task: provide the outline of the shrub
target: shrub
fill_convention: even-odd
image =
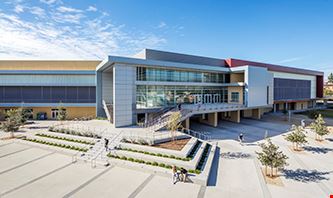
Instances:
[[[148,161],[146,161],[147,166],[148,165],[152,165],[152,163]]]
[[[170,165],[166,165],[165,168],[171,169],[173,167]]]
[[[196,169],[195,172],[196,174],[200,174],[202,172],[200,170]]]
[[[160,153],[157,153],[156,156],[160,157],[164,156]]]
[[[135,160],[132,158],[127,159],[132,162]]]
[[[121,159],[123,160],[127,160],[127,157],[126,156],[122,156]]]
[[[160,167],[165,167],[165,164],[164,163],[160,163],[159,166]]]
[[[175,159],[176,157],[174,155],[170,155],[170,158]]]
[[[314,110],[310,110],[308,113],[308,117],[311,119],[313,119],[317,118],[319,114],[318,111]]]
[[[158,163],[157,162],[153,162],[152,165],[154,166],[158,166]]]

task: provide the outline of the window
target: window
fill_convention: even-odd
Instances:
[[[173,70],[167,69],[153,68],[137,67],[136,72],[136,77],[137,81],[145,81],[176,82],[192,82],[213,83],[229,83],[230,79],[230,74],[214,73],[205,72],[207,73],[196,71]]]
[[[239,92],[232,92],[231,95],[231,102],[239,102]]]

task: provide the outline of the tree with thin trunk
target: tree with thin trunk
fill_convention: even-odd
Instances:
[[[322,141],[323,140],[323,136],[327,135],[328,133],[329,135],[329,131],[321,114],[319,114],[316,119],[312,122],[310,126],[314,131],[316,135],[315,139],[318,141]]]
[[[67,119],[67,113],[65,108],[62,104],[61,102],[57,108],[58,110],[57,120],[61,121],[61,123],[62,125],[62,121],[63,121]]]
[[[267,170],[268,166],[270,168],[270,172],[269,176],[272,177],[276,176],[279,168],[282,168],[287,165],[286,159],[287,161],[288,157],[281,151],[279,151],[279,147],[276,145],[272,143],[270,139],[268,139],[267,138],[266,143],[259,144],[262,150],[261,152],[256,152],[257,156],[258,159],[265,168],[265,173],[266,177],[268,175]],[[276,173],[274,176],[274,168]]]
[[[174,112],[171,114],[167,123],[167,129],[170,130],[172,138],[172,141],[174,141],[176,132],[181,126],[180,120],[181,118],[181,113],[177,111],[178,112]]]
[[[329,83],[333,83],[333,73],[330,73],[328,76],[328,81]]]
[[[20,127],[21,126],[23,125],[22,118],[22,109],[10,109],[5,113],[6,117],[5,121],[1,124],[1,129],[6,132],[10,132],[11,138],[15,137],[14,136],[14,132],[18,131]]]
[[[304,130],[302,126],[300,126],[292,125],[291,131],[293,131],[287,135],[285,139],[288,141],[293,143],[293,148],[295,151],[299,151],[300,150],[299,147],[302,143],[303,144],[307,143],[306,136],[304,132]]]

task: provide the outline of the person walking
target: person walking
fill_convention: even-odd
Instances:
[[[109,141],[107,138],[104,138],[105,146],[105,150],[108,151],[108,147]]]
[[[175,183],[179,181],[179,175],[177,171],[177,168],[174,164],[172,167],[172,180],[173,184],[177,184]]]
[[[181,177],[181,181],[185,183],[187,180],[188,175],[188,171],[186,169],[182,168],[180,169]]]
[[[242,133],[240,133],[238,138],[241,145],[242,145],[243,141],[243,137],[244,138]]]

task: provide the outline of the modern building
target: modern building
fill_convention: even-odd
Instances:
[[[163,112],[167,112],[169,108],[178,104],[183,104],[181,108],[189,111],[184,118],[185,125],[189,127],[190,119],[196,119],[216,127],[219,118],[240,123],[240,117],[252,117],[259,120],[264,112],[271,111],[298,110],[314,107],[316,99],[323,97],[323,72],[308,70],[236,59],[220,59],[189,55],[146,49],[132,58],[125,57],[109,56],[96,67],[96,104],[98,116],[107,116],[116,128],[136,124],[141,122],[146,123],[163,116]]]
[[[55,119],[59,111],[58,107],[62,106],[66,109],[69,119],[102,116],[108,117],[115,127],[119,127],[152,122],[177,105],[182,104],[182,109],[187,110],[183,117],[184,124],[189,127],[191,118],[215,126],[220,119],[239,122],[242,117],[252,117],[258,119],[267,111],[277,111],[306,109],[314,106],[316,99],[323,97],[323,73],[321,72],[256,62],[234,59],[219,59],[145,49],[140,53],[131,58],[125,57],[110,56],[103,61],[5,61],[0,61],[0,110],[5,111],[12,108],[23,107],[31,113],[31,118],[35,119],[44,114],[49,119]]]
[[[12,108],[23,107],[31,113],[31,118],[36,119],[38,114],[49,119],[55,119],[58,114],[58,107],[62,106],[66,109],[69,119],[85,117],[96,117],[96,91],[95,70],[100,61],[24,61],[19,61],[13,60],[11,61],[0,61],[0,110],[5,111]]]

